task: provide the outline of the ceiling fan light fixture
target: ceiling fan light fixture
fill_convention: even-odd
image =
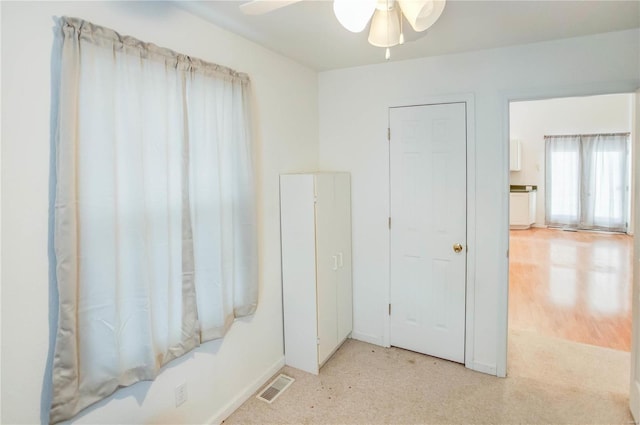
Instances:
[[[442,13],[446,4],[446,0],[398,0],[402,12],[414,30],[420,32],[424,31],[433,25],[438,20]]]
[[[400,40],[400,14],[398,8],[394,8],[390,10],[376,10],[371,21],[371,26],[368,39],[369,43],[377,47],[391,47],[397,45]]]
[[[333,6],[334,14],[341,25],[346,29],[352,32],[357,33],[361,32],[365,28],[376,8],[377,0],[333,0]]]

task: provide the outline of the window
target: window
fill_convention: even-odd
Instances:
[[[247,96],[250,81],[246,75],[137,40],[73,17],[59,20],[60,51],[60,73],[56,137],[56,197],[54,234],[60,309],[53,368],[53,397],[50,416],[53,423],[64,420],[123,386],[154,378],[161,366],[207,340],[222,337],[236,317],[254,313],[257,302],[257,261],[256,216]]]
[[[565,226],[582,229],[594,229],[625,232],[628,226],[629,206],[629,134],[599,134],[593,135],[559,136],[546,136],[546,160],[547,164],[546,185],[546,223],[552,226]]]

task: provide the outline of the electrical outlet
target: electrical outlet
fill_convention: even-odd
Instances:
[[[185,402],[187,401],[187,386],[186,382],[185,382],[175,387],[175,403],[176,407],[180,406],[181,405]]]

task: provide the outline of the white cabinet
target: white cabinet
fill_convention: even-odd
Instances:
[[[530,191],[526,192],[510,192],[510,229],[528,229],[535,222],[536,212],[536,191]]]
[[[515,139],[510,139],[510,171],[521,171],[521,144],[519,140]]]
[[[281,234],[285,353],[285,364],[317,375],[320,368],[350,334],[352,330],[351,212],[350,205],[350,175],[346,173],[311,173],[307,174],[289,174],[280,176]]]

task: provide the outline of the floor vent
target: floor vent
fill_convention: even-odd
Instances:
[[[295,380],[295,379],[284,374],[280,374],[277,378],[270,383],[267,387],[256,396],[257,398],[270,404],[288,388]]]

